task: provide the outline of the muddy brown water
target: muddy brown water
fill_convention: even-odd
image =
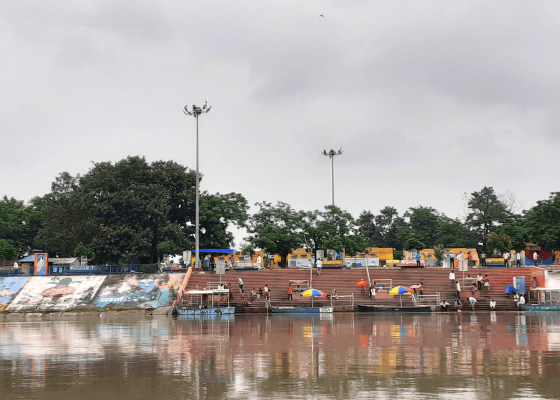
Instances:
[[[494,313],[482,312],[473,314],[441,313],[424,315],[414,314],[264,315],[238,315],[213,319],[157,317],[131,315],[0,318],[0,399],[252,399],[383,399],[412,398],[487,399],[560,398],[560,313]]]

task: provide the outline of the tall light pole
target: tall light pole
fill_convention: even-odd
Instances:
[[[325,150],[322,151],[322,154],[331,158],[332,176],[332,203],[333,207],[335,205],[334,198],[334,158],[335,156],[343,154],[342,146],[338,151],[338,152],[332,149],[328,152]]]
[[[187,115],[194,116],[196,120],[196,194],[195,231],[195,263],[194,268],[198,268],[199,260],[199,237],[200,233],[199,224],[199,207],[200,209],[199,200],[199,149],[198,120],[199,116],[203,113],[208,113],[212,107],[207,107],[207,103],[206,100],[204,106],[201,108],[193,104],[191,112],[189,111],[188,106],[184,106],[183,112]]]

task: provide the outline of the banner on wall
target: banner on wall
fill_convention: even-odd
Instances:
[[[34,265],[35,275],[48,275],[48,253],[35,253]]]

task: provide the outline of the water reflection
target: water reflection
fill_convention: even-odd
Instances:
[[[355,314],[315,315],[240,315],[167,318],[141,318],[132,316],[61,318],[49,320],[1,321],[0,326],[0,382],[5,398],[55,398],[59,390],[85,398],[140,398],[149,393],[154,398],[242,398],[253,397],[370,398],[374,392],[376,397],[383,398],[412,394],[417,397],[466,397],[506,398],[521,397],[560,398],[553,379],[560,376],[560,314],[493,313],[472,313],[380,315]]]

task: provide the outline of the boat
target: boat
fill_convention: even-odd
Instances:
[[[217,315],[234,314],[235,310],[235,307],[229,305],[229,289],[210,289],[206,290],[193,290],[185,292],[182,297],[181,303],[177,305],[176,310],[179,315]],[[227,305],[222,305],[220,299],[224,295],[227,299]],[[217,301],[215,302],[215,296],[219,296]]]
[[[271,306],[270,308],[271,312],[276,313],[333,313],[335,307],[331,306],[304,307],[282,306]]]
[[[431,312],[435,311],[435,306],[422,305],[420,306],[395,306],[373,305],[357,305],[359,311],[362,312],[403,312],[410,313],[427,312]]]
[[[520,306],[522,310],[527,311],[560,311],[560,288],[535,288],[530,290],[536,295],[536,302],[531,302],[521,305]]]

